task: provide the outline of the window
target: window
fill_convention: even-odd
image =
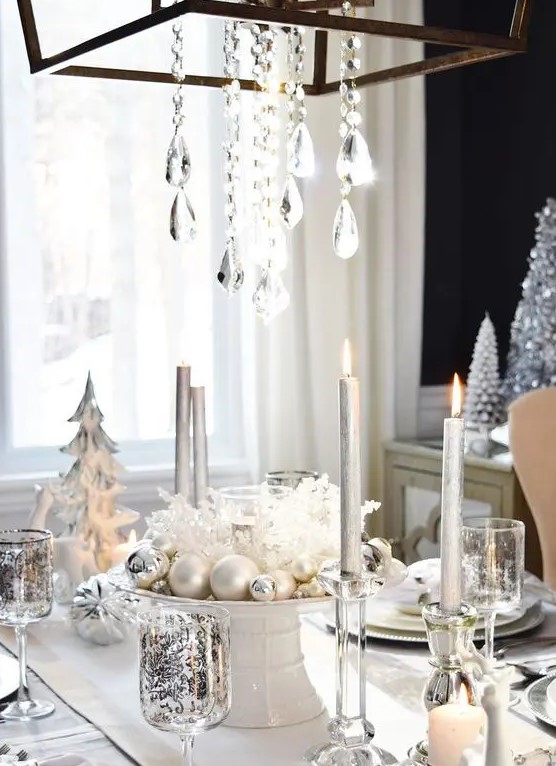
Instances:
[[[66,465],[54,447],[67,443],[76,431],[66,422],[79,400],[90,368],[107,431],[120,443],[124,465],[169,463],[173,460],[173,413],[176,364],[185,359],[193,365],[194,384],[206,384],[211,463],[240,461],[243,457],[241,391],[241,309],[239,301],[229,301],[214,279],[223,249],[224,231],[221,174],[222,96],[218,90],[187,88],[187,139],[194,167],[187,191],[196,213],[199,234],[192,246],[176,245],[169,235],[169,214],[173,196],[164,176],[165,153],[172,134],[172,86],[57,76],[29,76],[16,3],[0,3],[1,166],[2,274],[1,310],[2,328],[0,411],[0,474],[52,469]],[[84,35],[102,30],[85,28],[81,12],[70,14],[65,4],[51,0],[39,5],[39,35],[45,22],[59,37],[45,37],[45,53],[71,45]],[[146,60],[170,68],[171,24],[133,40]],[[206,20],[193,17],[195,49],[187,51],[201,67],[220,51],[207,44]],[[94,3],[96,24],[113,3]],[[111,66],[119,66],[118,55],[127,55],[112,51]],[[139,14],[134,2],[131,17]],[[114,16],[105,16],[106,28]]]

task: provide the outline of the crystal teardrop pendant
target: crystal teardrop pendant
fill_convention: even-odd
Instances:
[[[191,173],[191,168],[190,155],[182,134],[176,133],[173,138],[168,149],[167,157],[166,178],[167,182],[173,186],[182,186],[188,181]]]
[[[304,122],[299,122],[295,128],[288,143],[288,171],[297,177],[303,178],[313,176],[315,163],[313,142],[307,126]]]
[[[345,180],[353,186],[357,186],[368,183],[372,183],[375,178],[375,174],[367,143],[358,129],[352,128],[345,137],[342,143],[338,157],[336,167],[338,177],[342,180]]]
[[[347,199],[343,199],[340,204],[335,216],[333,230],[333,246],[335,254],[341,258],[346,259],[351,258],[356,252],[359,245],[359,240],[357,222],[352,208]]]
[[[194,211],[183,188],[180,188],[177,193],[171,209],[170,220],[170,233],[176,242],[184,243],[188,243],[194,240],[196,235],[196,225]]]
[[[225,251],[217,276],[218,281],[226,291],[231,295],[237,292],[242,286],[244,279],[244,271],[238,264],[232,250],[228,247]]]
[[[286,178],[285,185],[280,205],[280,214],[283,222],[288,229],[293,229],[303,216],[303,202],[293,175],[288,174]]]
[[[266,324],[287,308],[290,300],[290,296],[284,284],[280,274],[272,269],[267,269],[263,273],[253,296],[253,302],[258,316],[261,317]]]

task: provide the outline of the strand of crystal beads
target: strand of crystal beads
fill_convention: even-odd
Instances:
[[[185,78],[183,38],[183,22],[179,18],[173,25],[173,42],[172,47],[173,61],[171,71],[178,85],[173,95],[174,113],[173,119],[174,133],[167,152],[166,179],[170,185],[177,188],[177,193],[171,208],[170,219],[170,233],[176,242],[187,243],[193,241],[196,235],[195,214],[185,191],[185,187],[191,175],[191,163],[189,151],[183,135],[184,115],[184,91],[183,82]]]
[[[237,238],[238,228],[238,204],[240,148],[240,84],[238,79],[239,65],[240,23],[233,21],[226,21],[224,27],[224,74],[231,80],[223,88],[225,100],[224,112],[226,128],[226,133],[223,145],[224,153],[224,173],[225,213],[227,221],[225,250],[217,278],[224,289],[230,294],[237,292],[242,286],[244,279],[244,272],[238,248]]]
[[[314,154],[313,143],[305,121],[307,110],[304,102],[305,96],[303,80],[306,47],[303,39],[305,30],[299,27],[290,29],[288,33],[287,46],[287,58],[288,78],[286,85],[288,121],[286,129],[287,145],[287,172],[280,207],[280,212],[284,225],[289,229],[294,228],[303,216],[303,202],[294,177],[304,178],[312,175],[314,171]]]
[[[336,165],[337,174],[341,182],[341,201],[334,220],[333,231],[333,245],[335,254],[344,259],[352,257],[357,251],[359,244],[359,238],[356,218],[348,198],[353,187],[373,182],[375,173],[367,144],[359,129],[362,119],[357,109],[360,102],[360,95],[356,85],[356,77],[360,67],[359,51],[361,47],[361,41],[359,35],[342,33],[341,44],[340,77],[340,105],[341,117],[340,134],[342,141]],[[348,0],[344,0],[342,7],[342,16],[355,16],[355,6]]]
[[[254,155],[260,171],[260,179],[255,180],[260,184],[259,208],[254,221],[259,221],[261,236],[261,253],[257,255],[262,267],[260,279],[253,295],[253,302],[257,313],[266,323],[286,308],[289,302],[289,295],[284,285],[280,272],[285,268],[287,260],[284,237],[279,225],[278,200],[276,177],[279,161],[279,132],[280,122],[278,116],[278,82],[276,74],[276,50],[277,32],[272,29],[261,30],[257,28],[257,32],[253,47],[254,60],[253,75],[261,90],[256,96],[257,102],[255,121]]]

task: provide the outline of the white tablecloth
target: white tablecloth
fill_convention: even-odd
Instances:
[[[73,710],[58,699],[56,713],[49,718],[27,724],[7,722],[0,727],[0,740],[14,745],[23,744],[37,756],[68,752],[81,752],[98,764],[121,766],[131,760],[142,766],[177,766],[180,760],[177,737],[154,730],[142,721],[138,703],[137,649],[135,640],[113,646],[103,647],[86,644],[72,632],[61,612],[57,612],[52,618],[30,629],[29,654],[30,666]],[[415,646],[376,644],[368,650],[368,716],[376,728],[376,742],[401,759],[411,745],[424,737],[427,717],[422,709],[421,694],[429,671],[427,649]],[[307,748],[326,739],[327,714],[313,721],[293,727],[262,730],[235,729],[223,726],[199,737],[195,748],[196,766],[215,766],[223,761],[228,766],[292,766],[300,763]],[[302,629],[307,668],[319,692],[331,711],[334,698],[334,642],[332,636],[309,623]],[[552,730],[540,728],[525,707],[520,705],[511,712],[510,742],[516,752],[526,752],[554,741]],[[542,633],[556,637],[556,609],[549,607]],[[13,650],[13,636],[10,630],[1,628],[0,641]],[[36,681],[32,692],[53,698],[53,694]]]

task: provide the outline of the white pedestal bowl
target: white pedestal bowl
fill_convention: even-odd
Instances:
[[[300,614],[322,610],[334,600],[329,597],[317,598],[268,602],[228,601],[214,602],[230,611],[231,617],[232,689],[232,710],[224,725],[246,728],[264,728],[286,726],[301,723],[317,717],[322,713],[324,706],[306,672],[300,638]],[[134,594],[150,600],[186,609],[192,602],[187,599],[159,594],[140,589],[133,589]]]

